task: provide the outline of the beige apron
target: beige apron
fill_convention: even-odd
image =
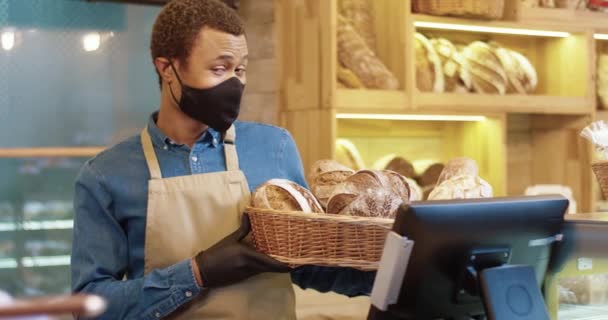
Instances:
[[[235,130],[232,126],[226,134],[224,142],[227,171],[162,179],[160,167],[148,131],[144,129],[141,135],[142,145],[151,176],[149,184],[145,249],[145,275],[155,269],[164,268],[192,257],[202,250],[206,249],[234,231],[239,227],[241,215],[250,198],[249,188],[243,172],[239,170],[238,159],[235,146]],[[234,285],[213,289],[200,295],[171,315],[170,319],[249,319],[253,320],[270,319],[295,319],[295,298],[289,274],[264,273],[253,277]],[[192,293],[185,292],[186,297]]]

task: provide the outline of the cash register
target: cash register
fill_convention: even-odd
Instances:
[[[552,252],[563,237],[562,229],[569,200],[560,196],[535,196],[483,199],[415,202],[402,206],[399,210],[392,230],[388,235],[371,297],[372,304],[367,320],[384,320],[403,319],[428,320],[443,319],[450,320],[473,319],[507,320],[549,320],[541,289],[545,273],[552,268]]]

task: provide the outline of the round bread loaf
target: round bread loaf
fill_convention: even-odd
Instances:
[[[350,140],[344,139],[336,139],[336,149],[335,151],[336,161],[345,166],[352,169],[357,170],[361,170],[365,168],[365,165],[361,156],[356,147]]]
[[[472,159],[464,157],[450,159],[442,171],[437,181],[437,185],[439,185],[443,182],[456,176],[467,175],[474,176],[478,176],[478,167],[476,161]]]
[[[394,218],[399,206],[405,201],[409,201],[409,186],[405,178],[395,172],[372,170],[361,170],[349,177],[341,184],[337,186],[329,200],[327,207],[327,213],[357,216],[373,217]]]
[[[264,208],[285,211],[297,211],[317,213],[324,213],[322,206],[310,191],[294,182],[283,179],[272,179],[259,186],[254,192],[252,196],[251,205],[257,208]]]
[[[507,89],[508,79],[506,74],[501,64],[492,47],[485,43],[480,41],[475,41],[464,48],[462,53],[464,58],[465,65],[471,75],[472,85],[476,92],[487,94],[505,94]]]
[[[416,82],[419,90],[425,92],[444,92],[445,87],[444,80],[444,74],[442,68],[441,60],[430,41],[423,35],[417,32],[415,35],[416,73]]]
[[[461,199],[488,198],[492,197],[492,188],[489,183],[477,176],[467,175],[459,175],[461,176],[456,176],[444,181],[432,190],[427,200],[438,200]]]
[[[464,67],[465,63],[464,59],[453,43],[446,39],[442,38],[436,38],[429,40],[435,49],[441,61],[443,74],[444,74],[445,86],[445,92],[466,92],[472,89],[472,81],[468,69]]]
[[[409,188],[409,201],[419,201],[423,200],[424,193],[423,193],[422,189],[415,180],[407,177],[404,177],[408,184]]]
[[[319,160],[314,163],[309,175],[309,181],[312,193],[315,195],[323,207],[327,207],[327,203],[336,185],[340,184],[350,176],[354,174],[354,170],[344,166],[337,162],[332,160]]]
[[[388,170],[396,172],[408,178],[412,178],[416,176],[415,170],[413,164],[409,162],[409,161],[402,157],[397,156],[389,161],[384,170]]]
[[[435,185],[437,182],[445,166],[441,163],[435,163],[428,167],[424,172],[418,179],[419,184],[424,188],[425,187],[431,185]]]
[[[508,78],[508,82],[507,93],[512,93],[525,94],[534,91],[538,81],[536,72],[534,68],[527,58],[519,53],[503,47],[495,43],[490,45],[494,48],[496,55],[500,61],[505,71]]]

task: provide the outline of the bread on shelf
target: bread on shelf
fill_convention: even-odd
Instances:
[[[467,92],[471,90],[472,86],[472,80],[468,68],[465,68],[465,61],[461,54],[452,42],[444,38],[432,38],[430,41],[437,53],[441,61],[442,69],[444,75],[445,85],[445,92]]]
[[[393,74],[376,55],[374,51],[368,46],[363,38],[357,32],[348,19],[339,14],[338,19],[337,35],[338,55],[339,62],[354,73],[362,82],[366,88],[392,90],[398,89],[399,85],[399,81]]]
[[[375,52],[376,48],[376,39],[375,30],[374,13],[372,0],[339,0],[339,11],[345,18],[349,20],[355,30],[365,41],[365,42],[370,49]]]
[[[466,66],[472,77],[472,86],[476,92],[484,94],[499,94],[503,95],[507,92],[508,79],[505,71],[499,59],[491,46],[484,42],[478,41],[474,41],[463,49],[463,56],[465,60]]]
[[[356,170],[354,171],[360,170],[365,168],[365,164],[357,148],[350,140],[341,138],[336,140],[336,146],[335,153],[336,161],[347,167]]]
[[[417,88],[421,91],[426,92],[433,92],[440,93],[445,91],[444,75],[441,60],[434,47],[430,41],[426,37],[420,33],[415,33],[415,47],[416,79]]]
[[[438,200],[461,199],[488,198],[493,197],[493,191],[490,184],[478,176],[468,175],[460,175],[446,180],[437,185],[429,195],[428,200]]]
[[[537,73],[534,67],[526,57],[516,51],[505,48],[496,43],[489,44],[494,48],[495,53],[506,73],[508,81],[507,93],[511,93],[526,94],[534,91],[538,83]]]

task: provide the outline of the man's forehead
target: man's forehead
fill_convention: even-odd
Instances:
[[[207,27],[204,27],[198,35],[197,38],[197,45],[204,47],[210,47],[222,49],[236,49],[241,50],[246,49],[247,43],[245,35],[235,35],[225,32]]]

